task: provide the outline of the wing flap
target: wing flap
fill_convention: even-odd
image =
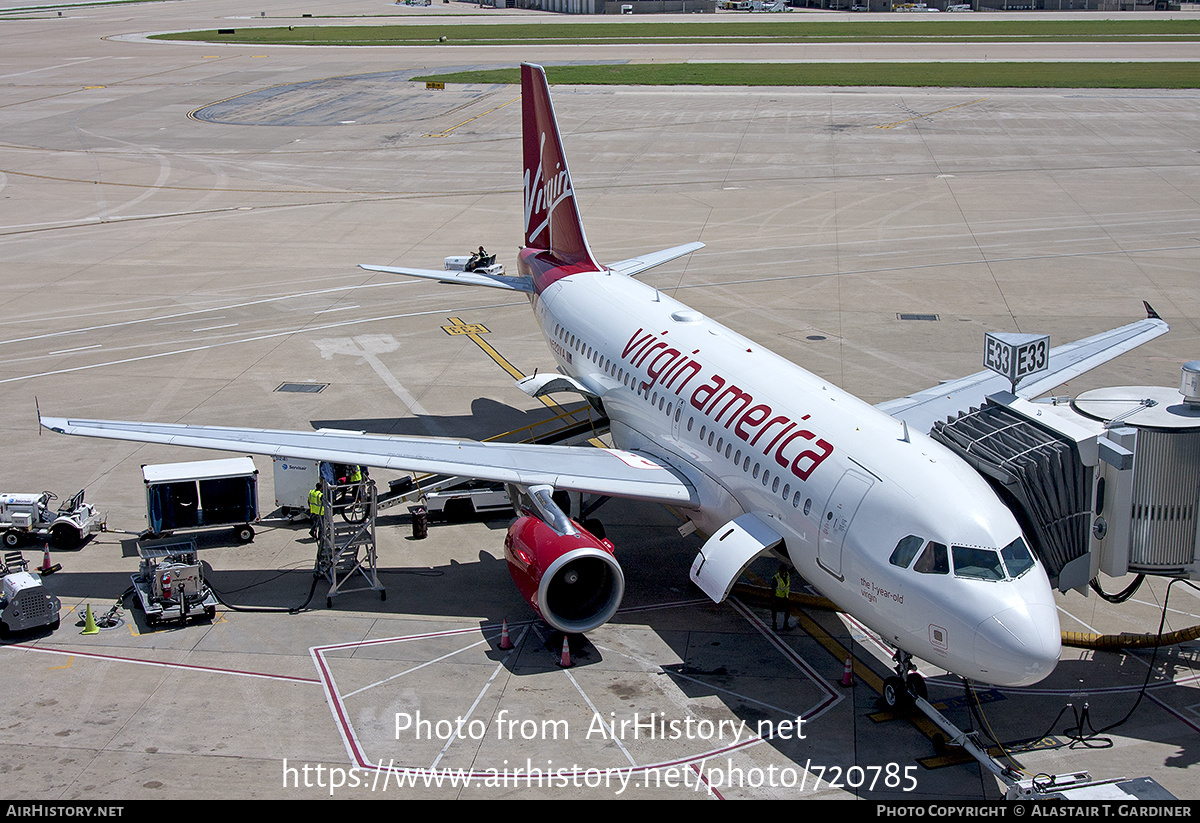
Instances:
[[[614,449],[510,443],[484,443],[479,441],[407,436],[382,436],[338,430],[295,431],[42,417],[41,426],[65,434],[350,464],[407,471],[452,475],[529,486],[543,484],[559,489],[683,505],[695,505],[698,499],[691,483],[674,469],[646,455]]]

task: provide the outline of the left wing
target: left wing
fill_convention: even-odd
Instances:
[[[410,436],[381,436],[344,430],[322,429],[311,432],[41,417],[41,426],[59,433],[113,439],[166,444],[465,477],[524,486],[549,485],[559,489],[682,505],[697,505],[698,499],[694,486],[673,467],[641,453],[592,447],[502,443]]]
[[[1018,386],[1016,393],[1021,398],[1033,398],[1118,356],[1169,331],[1169,325],[1145,302],[1148,317],[1145,319],[1071,343],[1053,348],[1050,353],[1048,370],[1037,374]],[[982,371],[902,398],[878,404],[877,408],[905,422],[914,429],[927,434],[936,422],[981,405],[988,395],[1011,390],[1008,379],[992,371]]]

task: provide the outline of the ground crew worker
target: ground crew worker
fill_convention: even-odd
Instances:
[[[348,483],[360,483],[363,479],[363,474],[361,466],[356,465],[351,467],[351,470],[348,479]]]
[[[310,534],[314,539],[318,539],[320,531],[323,525],[324,517],[324,507],[323,494],[319,481],[308,494],[308,503],[311,522],[310,527]]]
[[[780,631],[777,621],[779,612],[783,613],[783,630],[790,628],[789,622],[790,610],[790,573],[786,565],[781,564],[772,579],[772,612],[773,630]]]

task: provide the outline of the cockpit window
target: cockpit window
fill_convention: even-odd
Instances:
[[[996,550],[961,546],[956,546],[952,548],[955,575],[959,577],[972,578],[988,580],[1002,580],[1005,576],[1004,569],[1000,561],[1000,557]]]
[[[914,566],[915,571],[926,574],[949,574],[949,561],[947,547],[941,543],[929,542]]]
[[[1001,553],[1009,575],[1014,578],[1019,577],[1026,571],[1034,565],[1034,561],[1023,539],[1019,537],[1003,549]]]
[[[922,538],[913,535],[909,535],[900,540],[890,557],[889,562],[893,565],[903,568],[907,568],[914,558],[924,542]]]

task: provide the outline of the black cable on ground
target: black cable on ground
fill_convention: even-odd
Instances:
[[[1117,604],[1122,603],[1129,599],[1137,590],[1145,579],[1145,574],[1139,574],[1125,590],[1115,594],[1108,594],[1101,588],[1098,577],[1089,581],[1089,587],[1103,599],[1110,603]]]
[[[211,582],[212,566],[206,561],[201,561],[205,571],[204,580],[220,604],[230,611],[253,613],[279,613],[296,614],[307,609],[313,598],[320,576],[314,573],[311,587],[308,596],[302,605],[293,607],[257,607],[239,606],[228,603],[222,598],[221,593]],[[271,581],[265,580],[237,590],[242,591]],[[276,577],[281,577],[285,572]]]

